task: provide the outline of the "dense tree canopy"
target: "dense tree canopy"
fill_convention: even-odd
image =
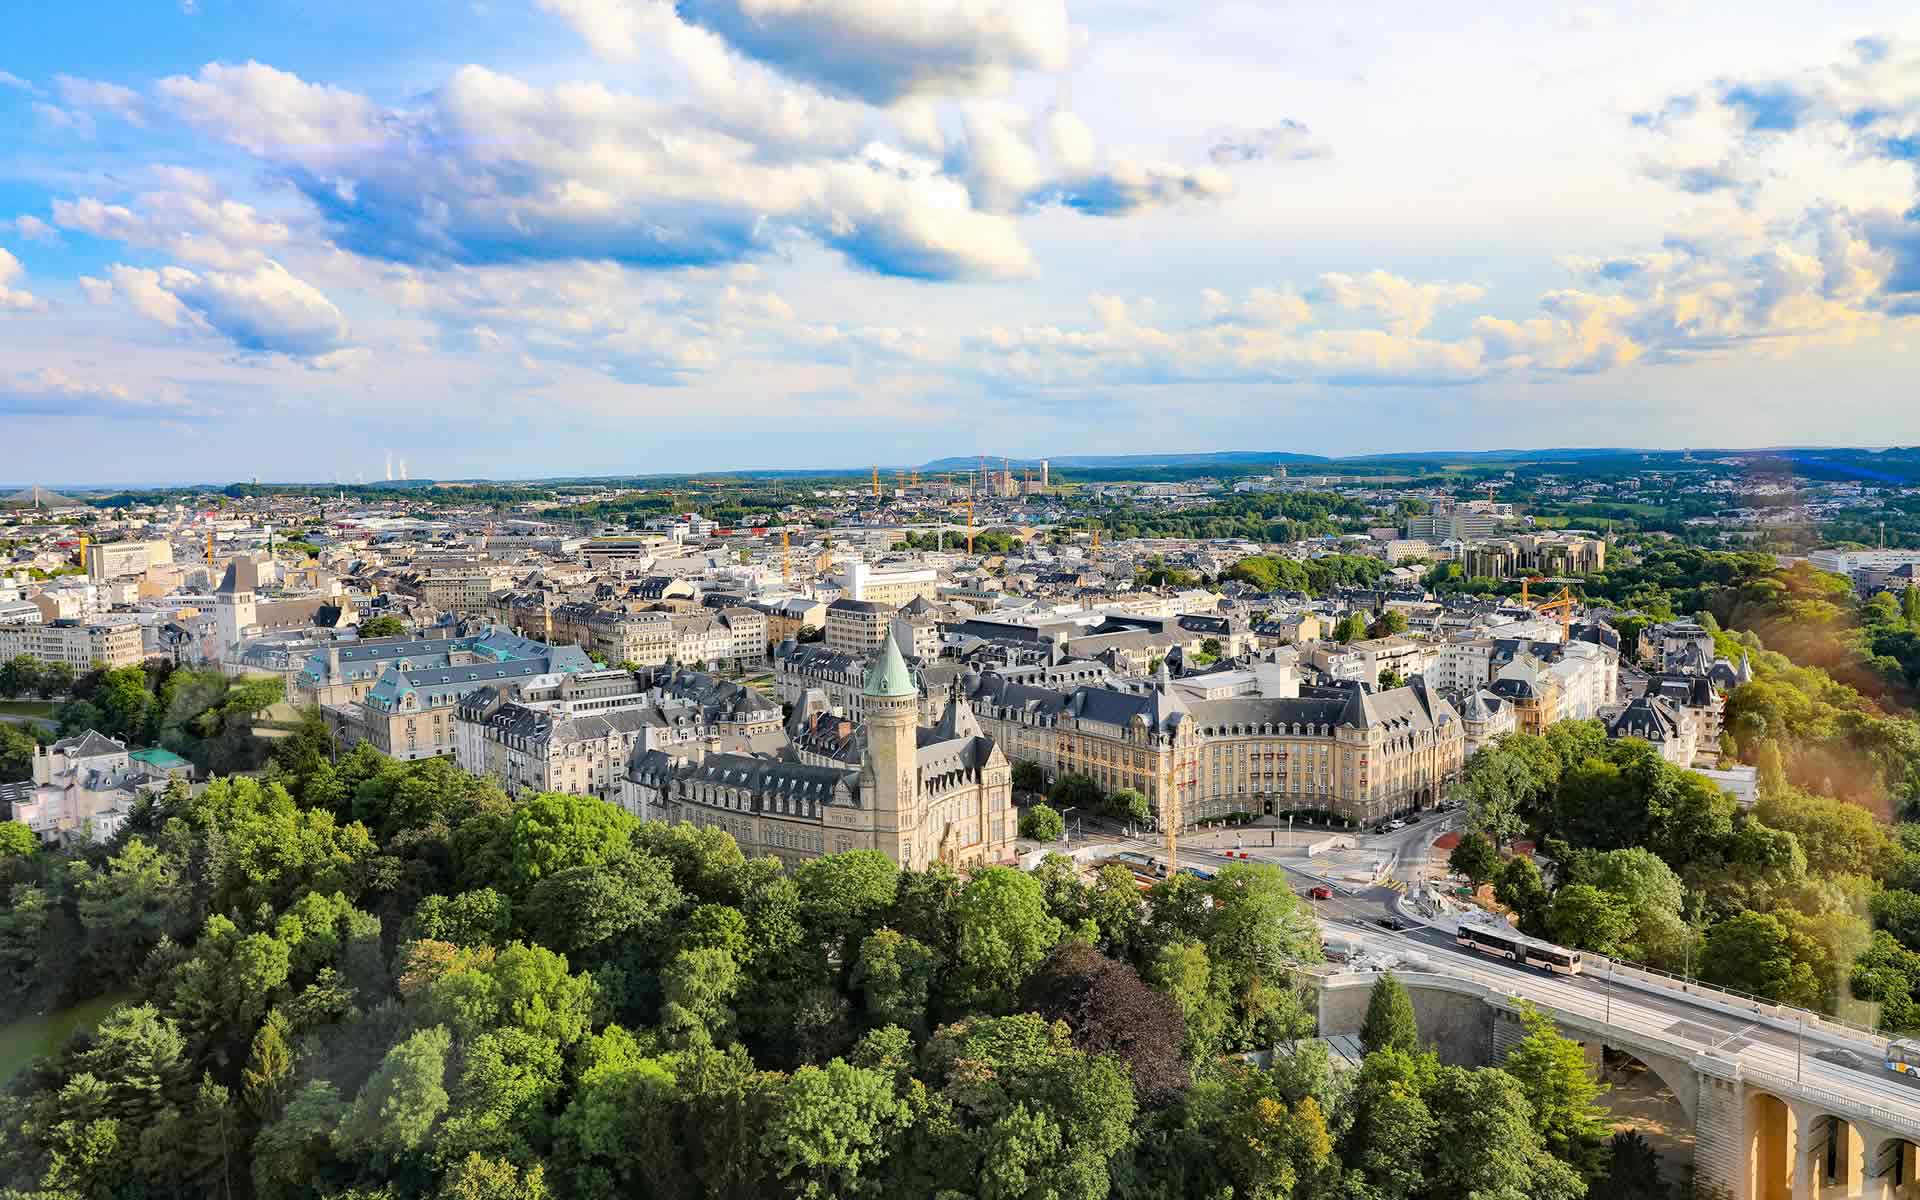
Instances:
[[[746,857],[723,830],[644,823],[594,798],[546,793],[517,801],[442,761],[393,762],[364,747],[335,757],[323,733],[279,739],[264,774],[176,787],[140,806],[112,843],[61,850],[0,839],[0,999],[17,1012],[119,989],[129,1000],[16,1080],[0,1104],[0,1185],[51,1198],[249,1194],[274,1200],[539,1200],[547,1196],[942,1197],[948,1200],[1171,1200],[1175,1197],[1573,1197],[1598,1168],[1579,1092],[1559,1067],[1580,1054],[1543,1033],[1504,1070],[1443,1068],[1414,1044],[1405,992],[1384,1005],[1376,1047],[1353,1082],[1339,1078],[1310,1043],[1261,1070],[1237,1057],[1312,1032],[1298,969],[1320,955],[1313,915],[1275,867],[1236,863],[1209,880],[1182,873],[1145,892],[1118,866],[1087,875],[1058,855],[1033,870],[905,871],[870,850],[831,855],[792,868]],[[1620,866],[1616,874],[1664,903],[1660,881]]]

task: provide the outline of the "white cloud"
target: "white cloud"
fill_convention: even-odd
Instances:
[[[43,367],[30,372],[0,376],[0,414],[36,414],[67,418],[101,416],[118,418],[187,420],[208,418],[219,414],[172,386],[83,378],[57,367]]]
[[[193,190],[144,192],[134,200],[132,207],[105,203],[92,197],[54,201],[51,212],[58,226],[137,246],[165,251],[177,260],[230,269],[257,265],[290,240],[290,231],[284,223],[263,217],[250,205],[220,198],[205,178],[191,173],[174,180]]]
[[[244,351],[317,359],[344,348],[348,327],[342,314],[322,292],[269,259],[250,270],[196,272],[173,266],[155,270],[116,264],[111,268],[112,288],[139,314],[171,328],[188,327],[218,333]],[[97,280],[88,286],[89,297],[98,300],[104,295]]]
[[[0,86],[32,94],[40,94],[40,90],[29,81],[5,71],[0,71]]]
[[[1439,308],[1471,302],[1485,296],[1485,289],[1477,285],[1449,283],[1417,283],[1381,269],[1360,276],[1332,273],[1321,275],[1314,297],[1346,310],[1370,312],[1386,321],[1389,329],[1400,337],[1412,337],[1427,329]]]
[[[406,262],[488,262],[604,258],[647,267],[729,262],[765,252],[793,232],[814,237],[874,271],[926,278],[1015,278],[1031,271],[1031,256],[1010,220],[973,208],[963,187],[932,164],[873,143],[854,155],[767,161],[754,145],[691,120],[677,107],[588,83],[543,89],[476,66],[464,67],[417,109],[379,110],[363,99],[251,63],[245,68],[208,67],[197,79],[172,78],[159,84],[189,120],[204,125],[280,169],[328,219],[340,244],[353,251]]]
[[[49,224],[37,217],[30,215],[23,215],[14,219],[11,223],[20,236],[30,241],[53,243],[59,241],[58,232]]]
[[[1251,130],[1228,129],[1215,134],[1208,155],[1214,163],[1223,165],[1261,161],[1301,161],[1325,157],[1331,154],[1330,147],[1313,139],[1308,125],[1292,119],[1283,119],[1273,125]]]
[[[63,109],[56,105],[43,101],[35,101],[32,106],[33,113],[50,129],[67,132],[84,139],[92,139],[96,132],[96,126],[91,116],[83,111]]]
[[[57,94],[69,110],[109,114],[137,127],[146,126],[145,101],[139,93],[122,85],[60,74],[53,77]]]
[[[24,289],[12,285],[25,279],[25,269],[16,257],[4,248],[0,248],[0,310],[26,311],[43,307],[43,303]]]
[[[1120,159],[1102,162],[1087,124],[1071,112],[1057,106],[1038,121],[1012,103],[987,101],[971,103],[964,108],[964,140],[949,151],[949,167],[965,180],[976,205],[989,211],[1011,213],[1038,206],[1056,204],[1094,216],[1125,216],[1145,209],[1169,206],[1191,200],[1217,200],[1231,191],[1231,179],[1213,166],[1192,169],[1169,163],[1146,163]]]
[[[291,74],[251,61],[243,65],[207,64],[197,77],[174,76],[160,80],[156,89],[184,118],[257,155],[317,169],[333,161],[376,152],[385,138],[378,109],[366,98],[339,88],[306,82]]]
[[[1062,71],[1068,66],[1074,39],[1064,0],[921,0],[911,4],[890,0],[681,0],[677,10],[686,20],[720,36],[735,49],[790,76],[882,106],[915,95],[997,94],[1006,90],[1013,74],[1021,70]],[[541,0],[543,6],[572,23],[596,53],[616,60],[635,57],[642,33],[654,27],[663,0]]]

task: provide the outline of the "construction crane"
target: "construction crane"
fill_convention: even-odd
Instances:
[[[952,502],[956,506],[964,505],[967,513],[967,553],[971,557],[974,552],[975,529],[974,524],[974,503],[972,497]]]
[[[1099,549],[1099,542],[1100,530],[1097,522],[1091,524],[1091,553],[1097,553]]]
[[[1570,626],[1574,609],[1578,602],[1569,587],[1563,586],[1557,594],[1536,604],[1530,594],[1531,577],[1522,579],[1521,605],[1543,616],[1557,616],[1564,629]]]
[[[1543,615],[1556,615],[1565,630],[1570,627],[1574,609],[1578,604],[1569,587],[1563,586],[1559,593],[1536,607],[1536,611]]]

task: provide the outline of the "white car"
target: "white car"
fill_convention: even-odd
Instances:
[[[1388,823],[1387,827],[1389,831],[1396,831],[1406,827],[1407,821],[1400,819],[1394,819]]]

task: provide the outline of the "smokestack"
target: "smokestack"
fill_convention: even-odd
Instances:
[[[1040,486],[1044,491],[1048,486],[1048,479],[1049,465],[1048,460],[1042,459],[1039,464],[1040,468]]]

